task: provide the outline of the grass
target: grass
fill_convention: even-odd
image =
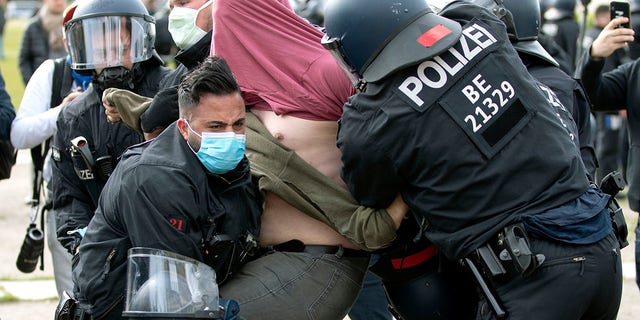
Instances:
[[[4,287],[0,287],[0,303],[13,302],[19,301],[20,299],[5,290]]]
[[[42,276],[31,276],[27,279],[26,279],[22,277],[12,277],[12,276],[0,278],[0,281],[22,281],[27,280],[31,281],[50,280],[51,280],[55,278],[53,276],[45,275]],[[38,269],[36,270],[39,270],[40,263],[38,263]],[[45,266],[47,268],[49,267],[46,263]],[[47,247],[44,249],[46,250],[49,248]],[[32,273],[35,274],[35,273],[36,272]],[[1,285],[0,288],[2,288]]]
[[[28,20],[20,19],[12,19],[7,21],[4,34],[4,43],[5,59],[0,61],[0,69],[6,83],[6,89],[10,96],[15,109],[17,110],[24,92],[24,86],[18,65],[18,57],[20,44],[22,39],[22,35]]]

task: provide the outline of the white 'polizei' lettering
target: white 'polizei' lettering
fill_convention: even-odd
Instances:
[[[481,26],[475,23],[464,28],[458,43],[439,55],[418,65],[415,75],[407,77],[400,85],[398,89],[419,106],[425,103],[419,96],[425,85],[430,88],[437,89],[444,87],[446,85],[449,78],[455,76],[466,65],[485,49],[498,41],[488,30]]]

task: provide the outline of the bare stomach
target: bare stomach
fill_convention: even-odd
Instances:
[[[293,150],[302,158],[322,173],[346,188],[339,176],[341,166],[339,150],[336,146],[337,122],[333,121],[315,121],[286,116],[279,116],[270,111],[252,110],[276,139]],[[272,193],[266,193],[265,206],[261,221],[260,243],[264,246],[273,245],[295,239],[300,240],[306,244],[325,245],[342,245],[349,248],[358,248],[344,237],[324,223],[308,216],[299,210],[290,205],[278,196]]]

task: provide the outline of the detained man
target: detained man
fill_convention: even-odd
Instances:
[[[74,282],[77,288],[76,296],[82,311],[91,314],[93,319],[123,319],[127,258],[127,251],[135,246],[166,250],[204,262],[216,270],[217,282],[221,284],[242,265],[243,259],[251,256],[254,240],[258,233],[262,199],[251,178],[248,161],[244,155],[245,145],[245,110],[242,96],[224,60],[212,56],[182,81],[179,90],[181,118],[170,126],[157,138],[132,147],[126,151],[104,189],[95,214],[88,227],[80,248],[78,264],[74,269]],[[229,242],[215,242],[214,239],[229,239]],[[212,253],[215,245],[217,257]]]

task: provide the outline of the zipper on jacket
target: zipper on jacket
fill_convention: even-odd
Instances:
[[[117,252],[117,250],[116,249],[112,249],[106,259],[103,270],[103,273],[100,279],[104,281],[108,275],[108,274],[110,271],[111,261]]]

